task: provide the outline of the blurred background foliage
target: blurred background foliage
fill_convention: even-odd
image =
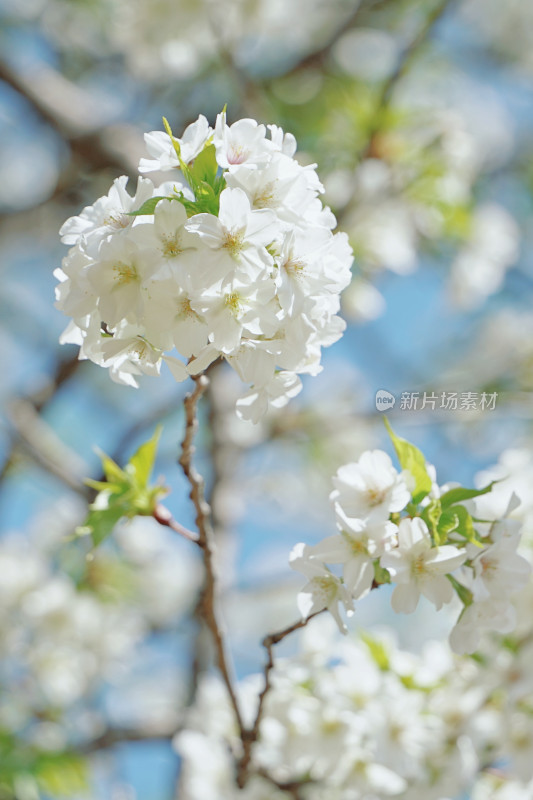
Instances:
[[[25,800],[89,793],[95,798],[162,800],[173,796],[178,765],[169,743],[194,692],[191,664],[201,671],[207,647],[192,615],[200,575],[188,547],[145,520],[121,527],[114,542],[87,561],[83,546],[62,541],[84,518],[89,493],[81,479],[100,475],[95,443],[122,463],[161,421],[165,427],[157,467],[173,490],[168,505],[183,524],[193,526],[184,480],[175,464],[183,423],[181,404],[184,388],[165,378],[146,380],[138,392],[113,384],[106,373],[56,343],[65,321],[53,307],[54,270],[64,254],[56,233],[64,219],[107,192],[113,177],[135,174],[146,131],[160,128],[163,114],[178,133],[202,112],[211,121],[227,102],[230,122],[246,115],[295,133],[302,163],[317,163],[327,199],[354,248],[353,280],[343,299],[349,331],[324,359],[325,368],[286,409],[252,428],[234,417],[235,377],[220,368],[213,376],[199,461],[209,478],[216,528],[222,550],[224,601],[240,675],[257,668],[262,634],[294,617],[294,580],[288,575],[287,554],[303,530],[307,541],[333,526],[326,502],[333,470],[384,438],[374,392],[498,392],[495,410],[392,409],[394,427],[421,446],[438,468],[440,478],[468,481],[507,447],[530,446],[533,345],[532,285],[533,5],[519,0],[136,0],[0,0],[0,180],[2,401],[0,511],[3,534],[0,545],[0,799]],[[360,617],[369,625],[384,619],[384,606],[372,597]],[[262,608],[259,624],[244,595]],[[417,637],[406,628],[402,634],[410,645]]]

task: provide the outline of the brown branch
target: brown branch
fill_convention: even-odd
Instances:
[[[139,742],[151,740],[170,740],[176,733],[176,726],[169,727],[167,726],[160,728],[139,729],[129,728],[110,728],[106,730],[100,735],[93,739],[80,745],[77,749],[81,754],[88,754],[107,749],[124,742]]]
[[[245,776],[249,767],[252,747],[259,737],[259,729],[263,714],[266,697],[271,688],[271,673],[275,665],[274,660],[273,647],[295,631],[304,628],[315,617],[323,613],[325,608],[310,614],[306,619],[301,619],[280,631],[267,635],[261,643],[267,652],[267,659],[264,669],[264,685],[258,699],[258,706],[252,727],[246,731],[246,735],[243,740],[244,752],[239,764],[239,769]],[[371,586],[372,591],[380,586],[374,579]],[[303,782],[293,782],[291,786],[299,786]],[[272,779],[267,773],[260,773],[265,777]],[[280,784],[276,784],[280,788]]]
[[[196,524],[198,531],[198,545],[202,549],[205,573],[204,584],[198,606],[198,613],[210,630],[216,651],[217,664],[229,695],[240,734],[244,742],[246,732],[234,687],[234,680],[227,653],[222,626],[218,616],[216,605],[217,585],[214,560],[214,541],[210,508],[205,499],[205,482],[192,463],[192,457],[195,449],[193,443],[194,437],[198,427],[197,412],[197,404],[208,387],[209,379],[204,375],[192,376],[196,385],[194,391],[186,396],[184,402],[186,418],[185,434],[182,444],[182,450],[179,462],[191,486],[190,497],[196,510]]]
[[[51,400],[64,383],[65,383],[74,375],[81,363],[76,355],[69,359],[58,362],[54,375],[45,386],[34,393],[20,399],[14,398],[12,402],[15,406],[18,402],[31,403],[36,413],[41,412]],[[11,439],[11,446],[0,470],[0,489],[11,468],[16,462],[17,451],[19,450],[18,438],[12,434]]]
[[[25,73],[12,69],[5,61],[0,61],[0,80],[6,83],[29,102],[42,119],[52,126],[69,145],[74,153],[96,169],[111,167],[130,173],[137,171],[135,157],[142,148],[142,139],[138,133],[133,138],[131,126],[123,125],[106,126],[96,102],[91,95],[70,81],[58,71],[43,63]]]
[[[70,489],[79,494],[86,500],[89,496],[89,489],[82,483],[88,469],[83,460],[57,436],[55,432],[39,414],[34,405],[30,401],[19,398],[7,404],[6,411],[6,416],[16,439],[29,454],[37,465],[60,480]]]
[[[274,778],[264,769],[258,769],[255,774],[265,779],[282,791],[292,795],[295,800],[299,800],[300,796],[301,796],[300,791],[303,786],[310,784],[314,782],[312,779],[306,778],[301,780],[283,781],[279,781]]]
[[[264,685],[258,699],[258,706],[255,718],[251,728],[246,731],[246,735],[243,739],[244,752],[239,764],[239,773],[242,781],[245,777],[248,770],[251,758],[251,752],[253,744],[257,741],[259,734],[259,729],[263,713],[265,700],[267,695],[271,688],[270,678],[274,663],[273,647],[292,633],[306,626],[310,620],[322,613],[326,609],[322,609],[299,621],[275,633],[269,634],[263,639],[262,644],[267,652],[267,661],[264,668]],[[269,777],[268,774],[263,777]]]

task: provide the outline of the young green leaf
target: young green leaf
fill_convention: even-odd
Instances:
[[[87,480],[87,484],[98,491],[98,495],[90,506],[86,521],[74,531],[76,536],[90,535],[96,547],[109,536],[120,519],[152,515],[161,496],[167,493],[167,489],[159,484],[150,487],[149,483],[154,465],[161,428],[158,427],[151,439],[140,446],[123,469],[107,455],[101,453],[102,464],[107,481]]]
[[[75,533],[78,536],[90,535],[95,547],[102,543],[104,540],[110,536],[115,526],[124,515],[125,517],[128,509],[120,505],[116,505],[103,509],[99,509],[91,508],[87,517],[84,523],[76,528]]]
[[[102,466],[107,482],[111,483],[116,482],[119,486],[124,482],[125,478],[124,470],[112,459],[106,454],[98,448],[95,448],[97,453],[100,457],[102,464]]]
[[[136,210],[131,212],[127,212],[129,216],[153,215],[157,205],[161,200],[168,199],[170,200],[175,199],[173,196],[158,196],[147,199],[140,208]]]
[[[453,505],[444,510],[440,518],[438,525],[438,529],[441,539],[441,543],[445,541],[451,532],[454,532],[461,536],[471,543],[478,545],[480,544],[478,537],[474,528],[472,518],[468,511],[464,506],[458,505]]]
[[[425,459],[421,451],[408,441],[397,436],[393,431],[386,417],[384,417],[384,422],[395,449],[399,461],[402,468],[408,470],[415,480],[415,488],[412,495],[415,504],[419,504],[423,498],[427,496],[431,490],[432,486],[432,481],[427,471]]]
[[[146,487],[150,479],[154,464],[158,445],[162,429],[159,425],[153,435],[149,440],[141,445],[134,454],[126,467],[126,471],[133,476],[140,486]]]
[[[211,144],[204,148],[195,158],[193,165],[190,169],[191,174],[196,184],[200,184],[204,182],[214,188],[215,180],[217,176],[218,168],[218,164],[216,160],[216,153],[215,146]]]
[[[441,496],[440,500],[443,509],[460,502],[480,496],[489,493],[496,482],[494,481],[482,489],[471,489],[460,487],[452,488]]]
[[[434,499],[424,508],[420,515],[421,517],[426,523],[430,532],[433,537],[434,541],[437,546],[441,544],[441,533],[439,530],[438,525],[441,515],[441,504],[439,499]]]
[[[452,585],[457,594],[463,603],[465,608],[472,604],[473,600],[473,596],[471,591],[466,587],[459,583],[451,574],[447,574],[446,576]]]
[[[183,160],[181,154],[181,148],[179,140],[173,135],[170,125],[164,116],[162,119],[166,131],[171,141],[178,159],[179,166],[184,176],[193,190],[194,192],[194,181],[189,167]]]

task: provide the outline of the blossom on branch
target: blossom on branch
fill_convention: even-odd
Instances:
[[[72,246],[58,271],[57,307],[73,319],[63,340],[80,344],[80,356],[110,369],[114,380],[136,386],[135,374],[157,374],[165,361],[177,381],[198,374],[219,358],[225,359],[251,388],[237,404],[238,415],[256,422],[272,407],[282,407],[301,389],[299,374],[320,372],[321,348],[338,341],[346,325],[338,315],[341,291],[350,283],[352,254],[346,235],[331,233],[337,221],[318,196],[324,191],[313,166],[302,166],[293,158],[297,142],[275,125],[268,128],[248,118],[227,125],[225,111],[218,116],[214,131],[203,116],[187,128],[181,139],[174,137],[165,119],[166,132],[147,133],[146,140],[151,159],[141,159],[138,172],[171,171],[175,177],[158,186],[140,176],[136,196],[127,194],[125,176],[117,179],[108,195],[66,222],[61,229],[64,243]]]

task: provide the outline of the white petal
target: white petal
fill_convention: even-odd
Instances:
[[[410,613],[414,612],[418,604],[420,592],[417,586],[413,583],[397,585],[395,588],[391,598],[392,609],[398,613]]]

